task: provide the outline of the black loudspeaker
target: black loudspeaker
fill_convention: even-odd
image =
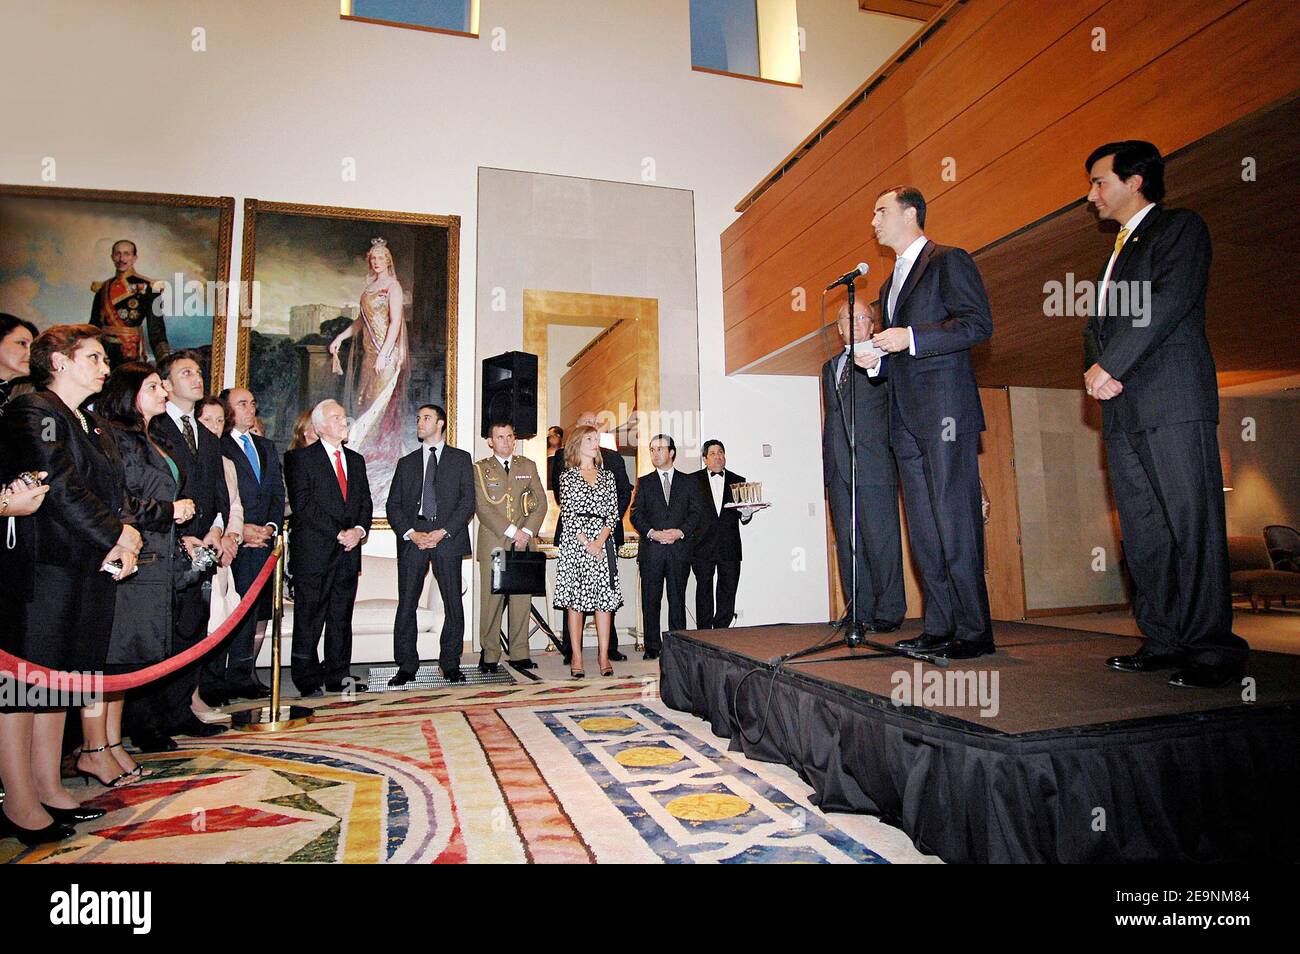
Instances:
[[[509,421],[514,427],[516,437],[521,439],[530,438],[537,434],[538,405],[537,400],[538,356],[525,352],[509,352],[483,360],[481,423],[481,436],[487,438],[492,422]]]

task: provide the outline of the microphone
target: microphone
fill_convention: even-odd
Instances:
[[[858,277],[866,274],[869,270],[869,265],[864,262],[860,262],[856,268],[846,273],[826,287],[825,291],[829,291],[840,285],[848,285],[854,283]]]

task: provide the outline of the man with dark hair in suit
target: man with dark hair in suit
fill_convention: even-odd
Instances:
[[[693,547],[692,570],[696,580],[696,624],[699,629],[728,628],[736,616],[735,604],[742,559],[740,525],[749,523],[755,512],[753,508],[726,507],[735,501],[731,487],[745,482],[745,478],[727,469],[725,447],[720,440],[707,440],[703,446],[704,467],[692,476],[697,482],[697,492],[702,503],[700,525]],[[714,578],[717,582],[715,603]]]
[[[651,439],[649,447],[654,470],[638,479],[631,509],[631,521],[640,536],[638,551],[645,649],[643,659],[657,659],[661,650],[660,607],[666,581],[668,594],[670,630],[686,629],[685,592],[690,572],[693,544],[700,526],[702,506],[697,482],[675,468],[676,448],[673,437],[659,433]]]
[[[292,680],[303,697],[319,696],[323,687],[330,692],[367,692],[368,686],[351,678],[352,615],[361,568],[362,544],[370,529],[373,509],[364,457],[344,445],[349,427],[346,413],[338,401],[326,400],[314,406],[311,420],[319,441],[285,455],[285,472],[292,515],[290,562],[295,585],[294,617],[292,643]],[[324,666],[316,652],[324,632]]]
[[[195,501],[195,515],[190,521],[177,527],[177,533],[186,551],[192,555],[201,547],[213,547],[227,566],[233,560],[240,541],[236,535],[224,533],[229,513],[229,500],[219,440],[196,420],[195,407],[205,394],[199,355],[191,350],[169,353],[157,366],[168,396],[166,411],[150,421],[151,435],[165,448],[180,471],[184,495]],[[175,733],[207,737],[224,731],[222,727],[201,722],[190,709],[194,694],[198,687],[202,663],[197,661],[129,696],[124,716],[133,742],[143,751],[165,751],[176,747],[170,736]],[[205,639],[210,606],[198,581],[174,592],[174,655]]]
[[[231,566],[236,592],[246,594],[270,556],[284,519],[285,485],[279,456],[271,442],[253,431],[257,417],[257,400],[248,388],[236,387],[222,392],[221,398],[230,416],[229,430],[220,440],[221,454],[234,465],[245,522],[240,546]],[[261,699],[269,696],[269,690],[258,682],[255,675],[255,634],[260,621],[270,618],[273,588],[268,581],[255,605],[248,611],[227,642],[211,653],[205,663],[205,693],[232,699]]]
[[[855,455],[857,476],[857,592],[854,608],[856,621],[866,632],[885,633],[897,630],[906,612],[898,505],[897,473],[889,444],[889,391],[883,367],[865,368],[870,348],[864,347],[878,327],[876,306],[857,300],[854,310],[854,326],[850,328],[847,301],[840,309],[836,326],[845,347],[822,366],[821,377],[823,408],[823,477],[833,523],[841,588],[847,605],[851,595],[854,569],[852,541],[853,537],[852,475]],[[851,335],[859,350],[856,358],[849,353]],[[852,450],[849,441],[850,431],[856,435]]]
[[[920,568],[924,602],[924,634],[899,642],[900,647],[921,649],[954,659],[969,659],[995,651],[984,572],[984,535],[978,463],[979,434],[986,428],[969,350],[992,336],[993,322],[986,293],[976,263],[965,250],[937,245],[923,234],[926,218],[925,199],[915,187],[899,186],[884,191],[876,201],[872,224],[879,242],[897,253],[893,275],[883,283],[877,305],[884,327],[871,338],[874,345],[889,354],[881,360],[890,390],[890,439],[903,488],[911,546]],[[863,361],[873,367],[877,360],[873,355]]]
[[[1222,475],[1217,435],[1218,395],[1215,365],[1205,331],[1205,301],[1211,257],[1211,239],[1203,219],[1192,210],[1164,208],[1163,159],[1154,145],[1144,141],[1120,141],[1099,146],[1084,162],[1090,185],[1088,196],[1101,218],[1121,225],[1098,285],[1097,305],[1085,328],[1085,391],[1101,403],[1110,479],[1119,514],[1126,560],[1134,585],[1134,615],[1147,641],[1137,653],[1107,659],[1109,667],[1126,673],[1175,668],[1170,685],[1195,688],[1217,687],[1242,676],[1249,647],[1233,633]]]
[[[394,651],[399,671],[389,680],[389,687],[400,687],[414,680],[418,670],[416,610],[428,571],[432,570],[445,611],[440,644],[439,665],[444,678],[452,682],[466,681],[460,667],[464,633],[464,616],[461,595],[461,560],[472,553],[468,528],[475,511],[475,492],[471,454],[446,444],[446,412],[442,407],[426,403],[417,410],[417,434],[421,447],[399,460],[386,503],[386,515],[397,539],[399,600],[394,627]]]
[[[623,521],[632,499],[633,489],[622,456],[614,449],[601,447],[602,466],[614,475],[619,517],[612,534],[616,550],[624,544],[625,540]],[[551,431],[557,431],[561,443],[548,460],[547,472],[548,487],[556,494],[556,502],[562,506],[559,496],[559,477],[563,467],[564,448],[562,443],[564,432],[562,428],[554,427],[548,431],[548,449]],[[618,639],[616,627],[611,626],[608,658],[612,661],[624,661],[628,657],[618,650]],[[572,648],[567,612],[564,616],[564,626],[562,644],[562,656],[567,665],[571,660]],[[574,426],[588,425],[600,430],[597,412],[588,410],[580,413]],[[559,541],[562,527],[562,514],[557,520],[553,540]]]
[[[92,283],[93,298],[90,311],[90,323],[105,330],[105,343],[112,365],[131,360],[149,360],[144,351],[142,326],[146,332],[155,362],[160,362],[170,353],[164,316],[156,311],[155,305],[161,294],[154,289],[155,282],[134,272],[139,250],[131,239],[122,239],[112,243],[111,255],[116,274],[113,278]]]

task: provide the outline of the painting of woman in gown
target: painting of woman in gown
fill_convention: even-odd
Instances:
[[[359,315],[328,345],[334,373],[345,377],[343,405],[353,420],[347,445],[365,457],[374,500],[385,500],[398,459],[403,455],[402,431],[407,418],[406,405],[409,372],[404,290],[396,275],[391,252],[383,238],[375,238],[367,255],[368,280],[360,296]],[[343,343],[350,338],[354,344],[348,349],[346,372],[339,355]]]
[[[297,417],[324,399],[338,400],[352,421],[348,446],[366,457],[376,528],[386,529],[385,501],[399,458],[418,446],[415,409],[426,403],[445,407],[454,426],[455,412],[457,286],[460,220],[457,216],[283,203],[247,198],[244,205],[243,280],[249,320],[240,323],[236,381],[254,390],[271,439],[281,453],[289,446]]]

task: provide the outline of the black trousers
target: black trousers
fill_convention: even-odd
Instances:
[[[685,630],[687,626],[685,603],[686,588],[690,573],[690,558],[680,558],[675,560],[655,559],[642,561],[639,566],[644,636],[644,644],[647,651],[658,652],[662,645],[662,632],[660,628],[660,612],[665,582],[667,586],[669,610],[669,630]]]
[[[698,629],[725,628],[730,626],[735,617],[735,602],[741,568],[741,561],[720,561],[709,559],[697,559],[691,564],[696,583],[695,607],[696,613],[696,625]],[[715,604],[714,580],[716,575],[717,584]]]
[[[1126,561],[1134,586],[1134,615],[1153,652],[1182,654],[1187,661],[1208,665],[1225,665],[1243,662],[1250,647],[1233,633],[1222,472],[1215,423],[1202,421],[1164,426],[1140,432],[1114,432],[1107,439],[1109,475],[1119,514]]]
[[[248,611],[233,632],[204,658],[200,680],[201,689],[219,692],[252,686],[255,680],[254,673],[255,665],[254,644],[257,624],[260,619],[270,619],[274,576],[267,580],[258,600]],[[246,594],[272,552],[269,546],[265,548],[240,547],[230,569],[236,591],[242,596]]]
[[[170,674],[128,693],[123,714],[124,732],[129,735],[144,734],[171,734],[193,719],[191,704],[194,691],[198,687],[204,659],[200,658]],[[174,656],[192,647],[206,636],[209,605],[204,585],[195,584],[173,592],[173,640],[168,655]]]
[[[960,434],[948,442],[940,438],[918,440],[894,413],[890,436],[903,490],[911,548],[920,570],[924,601],[924,632],[935,635],[954,635],[956,639],[978,641],[992,638],[984,565],[984,533],[978,466],[979,433]]]
[[[461,589],[461,557],[448,558],[438,554],[438,549],[421,550],[412,543],[399,543],[398,562],[398,605],[394,626],[394,656],[400,671],[414,674],[420,665],[417,644],[417,607],[428,571],[432,569],[444,610],[444,620],[440,636],[439,666],[443,671],[459,667],[464,637],[464,617]]]
[[[352,613],[358,585],[358,575],[355,569],[338,565],[322,573],[298,573],[294,575],[295,591],[293,637],[291,672],[293,682],[300,692],[309,692],[323,685],[339,686],[350,676],[352,648]],[[317,651],[323,630],[324,638],[324,662],[323,667]]]
[[[906,614],[906,598],[903,579],[901,536],[897,503],[897,485],[892,483],[876,485],[859,483],[857,505],[857,594],[855,614],[857,621],[869,624],[876,622],[899,624]],[[852,506],[851,485],[833,478],[827,489],[836,542],[836,552],[842,591],[847,606],[852,586],[853,561],[851,524]]]

